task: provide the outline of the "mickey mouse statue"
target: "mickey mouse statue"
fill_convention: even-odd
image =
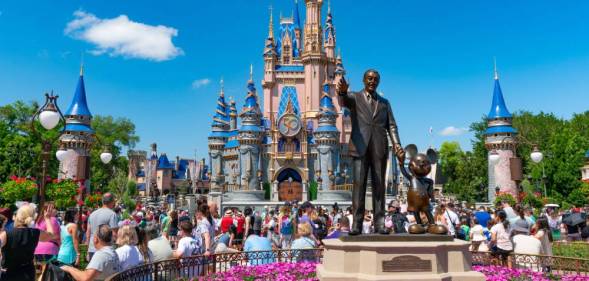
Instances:
[[[420,212],[425,213],[429,224],[427,231],[432,234],[446,234],[448,230],[444,225],[436,225],[430,207],[430,201],[434,201],[433,190],[433,180],[426,177],[431,172],[431,164],[437,162],[437,153],[431,148],[427,150],[426,154],[418,153],[416,145],[410,144],[404,149],[409,156],[409,172],[404,164],[404,157],[400,159],[400,169],[403,175],[411,182],[407,192],[408,210],[415,215],[416,224],[409,226],[409,233],[414,234],[422,234],[426,232],[421,219]]]

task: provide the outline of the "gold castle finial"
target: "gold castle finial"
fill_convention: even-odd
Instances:
[[[269,27],[269,31],[268,38],[273,38],[273,9],[271,5],[269,8],[270,12]]]
[[[253,64],[250,64],[250,81],[253,81]]]
[[[84,54],[82,51],[81,55],[80,70],[80,76],[83,76],[84,70]]]
[[[499,77],[497,69],[496,59],[497,58],[493,57],[494,69],[494,79],[497,80],[499,79]]]

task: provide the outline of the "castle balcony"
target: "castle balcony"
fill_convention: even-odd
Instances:
[[[351,192],[353,188],[353,184],[351,182],[350,184],[332,185],[330,186],[329,190],[342,191],[347,191]]]

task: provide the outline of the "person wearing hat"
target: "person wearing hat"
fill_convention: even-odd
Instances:
[[[315,229],[314,224],[312,220],[312,214],[314,210],[314,207],[312,203],[308,201],[305,201],[300,207],[301,211],[302,209],[302,214],[298,222],[298,224],[308,223],[313,227],[313,233]]]
[[[541,241],[528,234],[529,232],[528,223],[524,224],[521,220],[517,220],[511,228],[512,233],[513,237],[512,239],[513,243],[513,252],[516,254],[523,254],[540,255],[542,248]]]
[[[220,227],[221,233],[225,233],[229,231],[230,226],[233,225],[233,211],[230,209],[226,209],[226,210],[222,219],[221,220]]]

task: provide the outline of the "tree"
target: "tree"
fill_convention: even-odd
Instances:
[[[0,181],[4,181],[13,174],[22,177],[39,175],[41,167],[41,139],[50,140],[53,147],[50,155],[53,155],[58,148],[58,137],[61,132],[57,129],[51,130],[45,130],[38,122],[34,122],[35,131],[43,137],[39,138],[32,130],[30,119],[40,106],[37,102],[26,103],[22,101],[18,101],[0,107]],[[92,126],[95,130],[97,138],[103,145],[107,145],[113,155],[112,161],[108,164],[103,164],[99,157],[104,148],[96,143],[91,152],[91,180],[93,191],[107,186],[110,179],[114,178],[114,172],[113,167],[126,172],[128,168],[126,157],[119,157],[123,147],[133,148],[140,138],[135,134],[135,125],[128,119],[97,115],[93,117]],[[54,178],[58,176],[59,162],[55,157],[49,157],[48,175]],[[61,122],[56,128],[64,128]]]
[[[127,185],[127,192],[126,192],[129,197],[134,198],[136,195],[137,197],[137,184],[136,182],[132,180],[128,180]]]
[[[123,198],[127,196],[127,188],[129,181],[127,175],[123,171],[116,169],[115,168],[114,177],[108,184],[108,191],[114,195],[117,201],[118,202],[122,202]]]
[[[128,118],[114,118],[110,116],[95,116],[92,121],[92,126],[95,131],[98,138],[103,146],[107,146],[113,155],[112,161],[108,164],[103,164],[100,160],[100,155],[104,148],[98,145],[94,146],[91,153],[92,161],[91,169],[93,186],[99,188],[108,185],[110,179],[114,178],[116,169],[126,173],[128,172],[128,161],[126,157],[121,157],[122,147],[133,148],[140,138],[135,133],[135,126]]]
[[[447,180],[444,186],[444,192],[455,195],[457,199],[470,202],[478,201],[483,199],[485,194],[486,176],[480,172],[482,163],[473,152],[463,152],[458,142],[444,142],[441,147],[439,152],[441,169],[444,176]]]

